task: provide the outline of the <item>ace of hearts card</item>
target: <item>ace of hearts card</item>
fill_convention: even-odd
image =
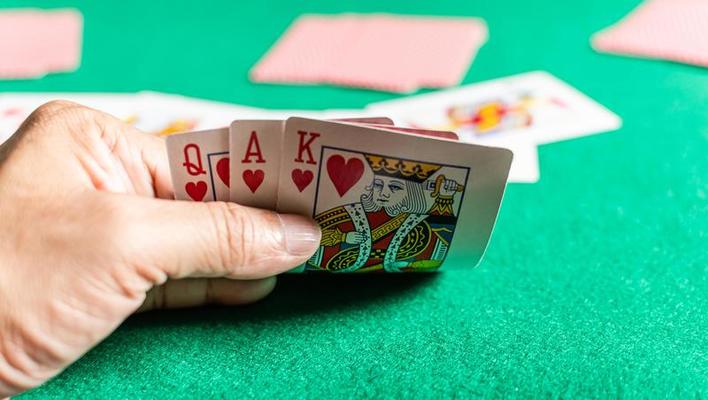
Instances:
[[[279,175],[280,149],[284,120],[236,120],[231,123],[229,145],[231,156],[230,174],[233,178],[230,190],[230,200],[242,205],[270,209],[275,209]]]
[[[358,272],[400,272],[437,270],[450,253],[463,246],[472,257],[469,261],[475,266],[482,257],[492,231],[505,186],[513,154],[506,149],[481,146],[422,136],[401,134],[396,131],[347,123],[293,117],[286,121],[281,148],[280,175],[277,198],[277,211],[285,213],[296,213],[314,218],[321,227],[322,237],[319,248],[308,262],[295,270],[301,271]],[[458,237],[464,238],[464,243],[459,243]]]

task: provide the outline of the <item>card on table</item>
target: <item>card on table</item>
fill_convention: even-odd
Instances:
[[[133,123],[139,129],[148,133],[160,136],[167,136],[177,133],[220,128],[229,126],[232,120],[245,117],[252,118],[264,118],[268,113],[262,109],[207,100],[197,99],[179,95],[145,91],[138,94],[141,107],[140,112]]]
[[[82,15],[74,9],[54,10],[24,9],[11,10],[0,10],[0,79],[16,79],[39,78],[50,72],[66,72],[75,70],[80,63],[83,25]]]
[[[463,142],[490,144],[505,147],[509,144],[541,144],[583,135],[617,129],[621,123],[619,117],[583,94],[548,73],[538,71],[431,93],[372,104],[367,108],[370,113],[389,116],[400,126],[439,130],[455,131]]]
[[[320,224],[323,234],[320,249],[300,270],[340,272],[365,272],[376,271],[399,272],[437,269],[448,254],[458,246],[464,246],[467,254],[472,254],[471,264],[477,264],[489,240],[505,186],[513,154],[508,150],[415,135],[407,135],[383,128],[330,121],[295,118],[287,119],[281,147],[280,176],[277,199],[277,211],[287,213],[295,213],[312,217]],[[454,237],[464,237],[464,243],[455,242]]]
[[[487,28],[485,22],[476,18],[407,16],[380,14],[345,14],[336,16],[328,15],[304,15],[297,20],[250,72],[251,80],[262,82],[326,83],[399,92],[410,92],[422,87],[443,87],[456,85],[462,79],[477,51],[487,38]]]
[[[644,2],[618,23],[594,35],[591,40],[592,45],[596,50],[610,53],[632,55],[638,57],[665,59],[690,64],[708,67],[708,16],[708,3],[704,0],[651,0]]]
[[[192,132],[176,135],[168,136],[166,142],[168,157],[173,185],[176,199],[180,200],[203,201],[229,201],[230,176],[229,163],[229,128],[220,128],[211,130]]]
[[[540,177],[540,171],[537,146],[525,144],[513,144],[505,145],[504,147],[512,151],[514,155],[513,162],[510,169],[508,178],[509,182],[522,183],[535,183],[539,181]]]

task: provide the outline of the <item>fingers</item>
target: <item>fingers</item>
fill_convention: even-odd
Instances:
[[[274,212],[241,206],[233,203],[215,202],[207,203],[148,199],[137,197],[122,196],[116,198],[125,212],[130,214],[124,236],[132,251],[138,252],[135,257],[148,265],[155,265],[172,278],[195,277],[227,277],[237,279],[257,279],[284,272],[305,262],[319,246],[320,231],[315,222],[302,216],[278,214]]]
[[[141,156],[140,160],[143,164],[144,168],[150,173],[155,196],[164,199],[174,199],[174,192],[169,169],[169,165],[164,138],[146,134],[124,124],[128,127],[125,132],[126,138],[130,145],[139,148]]]
[[[65,159],[68,153],[78,160],[84,174],[79,174],[64,170],[60,172],[69,176],[88,175],[90,181],[97,189],[122,193],[133,193],[145,196],[173,199],[173,193],[164,139],[148,135],[139,131],[125,122],[109,114],[67,101],[57,100],[43,105],[33,112],[20,129],[29,135],[28,139],[42,141],[44,146],[31,146],[36,151],[43,152],[42,156],[35,154],[30,155],[34,163],[47,158],[47,154],[62,158],[47,162],[53,170],[66,163]]]
[[[209,304],[232,305],[238,305],[256,302],[271,293],[275,286],[276,277],[265,278],[265,279],[246,281],[212,278],[187,279],[167,281],[164,285],[157,286],[149,291],[143,305],[136,311],[141,312],[155,309],[182,308],[199,306]]]

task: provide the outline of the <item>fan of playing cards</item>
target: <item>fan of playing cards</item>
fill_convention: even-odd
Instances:
[[[321,226],[322,237],[318,251],[295,271],[360,272],[401,272],[438,270],[450,252],[463,243],[467,254],[472,251],[475,256],[469,263],[476,264],[482,256],[493,228],[511,164],[512,152],[506,149],[458,142],[454,133],[395,127],[389,118],[371,118],[324,120],[291,117],[286,120],[236,120],[227,128],[186,133],[167,137],[167,145],[176,199],[197,201],[231,201],[244,205],[310,216]]]
[[[366,272],[435,271],[449,255],[464,248],[464,259],[473,265],[479,261],[488,242],[507,180],[511,182],[535,182],[540,178],[536,145],[617,129],[622,119],[556,77],[544,72],[531,72],[451,89],[375,103],[362,110],[269,110],[152,92],[134,94],[20,93],[0,95],[0,143],[12,134],[31,111],[48,100],[63,98],[105,111],[147,133],[165,136],[177,199],[195,201],[230,201],[250,206],[310,216],[319,222],[323,235],[319,251],[298,271]]]

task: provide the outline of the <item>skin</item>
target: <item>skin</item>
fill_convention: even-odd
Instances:
[[[275,285],[274,276],[306,261],[319,245],[320,232],[310,219],[249,208],[224,202],[200,203],[174,201],[163,140],[139,132],[107,114],[67,102],[50,102],[34,112],[10,140],[0,147],[0,347],[0,399],[40,385],[72,363],[116,329],[133,312],[155,308],[196,306],[207,303],[238,304],[253,302],[267,295]]]

